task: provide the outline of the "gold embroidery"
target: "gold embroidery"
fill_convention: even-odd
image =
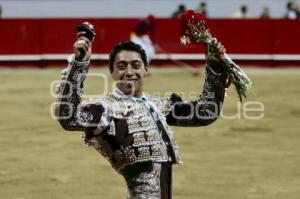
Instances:
[[[118,150],[112,150],[110,144],[100,136],[95,139],[94,147],[105,157],[107,158],[112,165],[118,172],[127,165],[145,161],[164,162],[169,161],[167,151],[162,142],[161,136],[157,130],[157,127],[148,113],[141,105],[126,99],[115,97],[112,95],[105,97],[105,106],[108,113],[112,118],[120,118],[127,119],[128,128],[129,134],[132,134],[133,138],[133,144],[125,148],[121,148]],[[178,148],[172,134],[172,130],[168,126],[163,115],[159,112],[159,116],[170,139],[170,144],[174,152],[176,159],[174,162],[180,163],[178,152]],[[158,109],[161,110],[166,104],[159,102],[159,106]],[[135,114],[125,117],[126,113],[130,112],[131,111]],[[110,129],[111,134],[114,130],[111,124]],[[122,103],[118,105],[117,103]]]
[[[128,119],[128,129],[130,134],[135,132],[148,130],[149,129],[155,128],[155,126],[152,121],[150,117],[147,114],[147,116],[141,119],[134,119],[132,118]]]
[[[137,146],[144,145],[146,142],[145,137],[145,133],[143,132],[139,132],[141,133],[134,133],[133,135],[134,141],[133,146]]]
[[[142,147],[138,148],[138,161],[145,160],[149,159],[150,155],[150,152],[149,147]]]
[[[152,156],[155,158],[161,157],[163,154],[161,150],[162,150],[161,146],[159,145],[153,145],[152,147],[151,145]]]
[[[123,149],[123,154],[124,152],[125,157],[127,160],[127,164],[125,165],[120,166],[119,169],[129,164],[133,163],[137,161],[137,157],[136,159],[134,148],[130,147],[125,147],[127,148]]]
[[[147,142],[151,143],[155,143],[160,141],[160,137],[159,132],[155,131],[151,130],[153,131],[150,131],[146,132],[147,140]]]

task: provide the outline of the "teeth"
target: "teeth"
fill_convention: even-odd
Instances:
[[[133,83],[137,80],[127,80],[124,82]]]

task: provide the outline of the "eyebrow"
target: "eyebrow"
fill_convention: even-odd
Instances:
[[[127,64],[127,62],[125,61],[121,61],[123,60],[119,61],[115,64]]]
[[[121,60],[116,63],[117,64],[126,64],[129,62],[123,61],[125,60]],[[133,60],[130,62],[128,63],[134,63],[138,62],[139,63],[144,63],[140,60]]]
[[[135,62],[142,63],[142,61],[138,60],[134,60],[130,63],[137,63]]]

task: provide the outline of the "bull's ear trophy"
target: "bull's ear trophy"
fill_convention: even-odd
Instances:
[[[84,35],[83,36],[87,38],[89,41],[93,41],[94,38],[96,34],[95,31],[94,27],[91,23],[87,22],[84,22],[80,24],[76,27],[76,31],[77,33],[80,32],[84,32]],[[81,59],[85,56],[85,52],[82,50],[81,49],[79,58]]]
[[[208,47],[207,62],[210,63],[216,63],[220,66],[220,70],[229,77],[229,82],[233,83],[236,89],[240,102],[242,102],[243,98],[246,98],[246,94],[248,90],[252,87],[252,83],[250,79],[242,69],[235,63],[232,60],[226,53],[220,55],[218,52],[218,48],[215,42],[213,37],[209,31],[205,26],[205,18],[202,14],[195,12],[192,10],[188,10],[182,14],[180,18],[182,30],[181,35],[181,43],[184,44],[194,43],[195,44],[204,44]]]

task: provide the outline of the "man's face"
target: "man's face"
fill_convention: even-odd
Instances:
[[[116,82],[118,87],[121,91],[127,95],[132,95],[138,97],[142,95],[143,90],[142,85],[143,87],[143,80],[144,78],[147,74],[147,70],[143,62],[140,54],[136,52],[123,50],[118,53],[115,58],[113,65],[113,72],[111,73],[112,77]]]

